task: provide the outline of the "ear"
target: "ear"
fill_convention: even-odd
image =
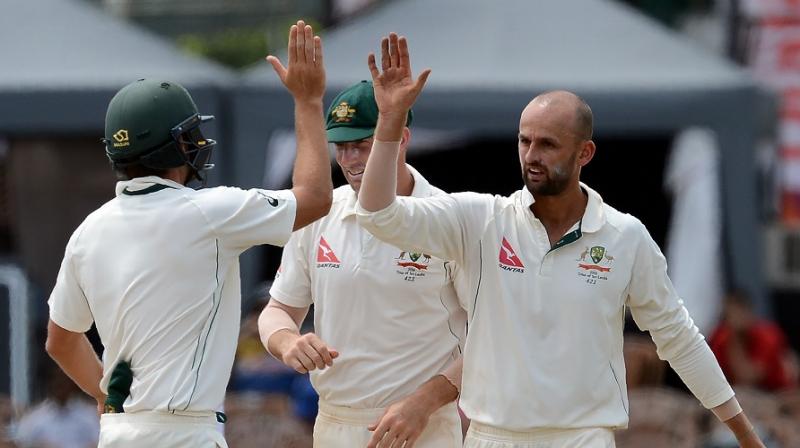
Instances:
[[[410,129],[408,127],[404,127],[401,138],[400,147],[401,151],[405,152],[410,141],[411,133],[410,134]]]
[[[589,163],[592,159],[595,153],[596,149],[595,143],[591,140],[584,140],[582,144],[578,158],[579,167],[583,167]]]

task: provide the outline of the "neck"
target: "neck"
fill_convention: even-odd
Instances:
[[[186,185],[188,178],[189,174],[189,170],[188,166],[184,165],[177,168],[172,168],[167,170],[163,177],[165,179],[171,180],[182,185]]]
[[[578,183],[557,195],[534,195],[535,201],[530,207],[531,211],[543,224],[548,229],[567,229],[576,223],[584,214],[588,200],[586,196]]]

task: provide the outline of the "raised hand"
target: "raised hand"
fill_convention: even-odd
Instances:
[[[381,42],[381,70],[377,68],[375,55],[371,52],[368,57],[368,64],[373,80],[375,98],[381,115],[396,115],[404,116],[411,107],[422,90],[431,70],[426,68],[415,81],[412,76],[407,39],[394,33],[390,33],[389,37],[384,37]]]
[[[314,35],[312,27],[300,19],[296,25],[292,25],[289,32],[288,55],[288,67],[284,67],[278,58],[272,55],[267,56],[266,60],[270,63],[280,79],[292,95],[296,101],[321,101],[325,90],[325,74],[321,38]]]

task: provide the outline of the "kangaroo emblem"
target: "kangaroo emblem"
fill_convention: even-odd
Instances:
[[[585,261],[585,259],[589,252],[589,248],[585,246],[585,250],[581,252],[579,259],[575,260],[578,261]]]

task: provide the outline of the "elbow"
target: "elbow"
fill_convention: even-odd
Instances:
[[[50,357],[55,360],[59,359],[66,351],[66,347],[64,343],[60,339],[56,338],[49,334],[45,343],[45,350]]]
[[[319,192],[316,196],[316,200],[314,206],[313,213],[315,216],[314,220],[324,217],[328,214],[332,205],[332,190],[328,189],[328,190]]]

